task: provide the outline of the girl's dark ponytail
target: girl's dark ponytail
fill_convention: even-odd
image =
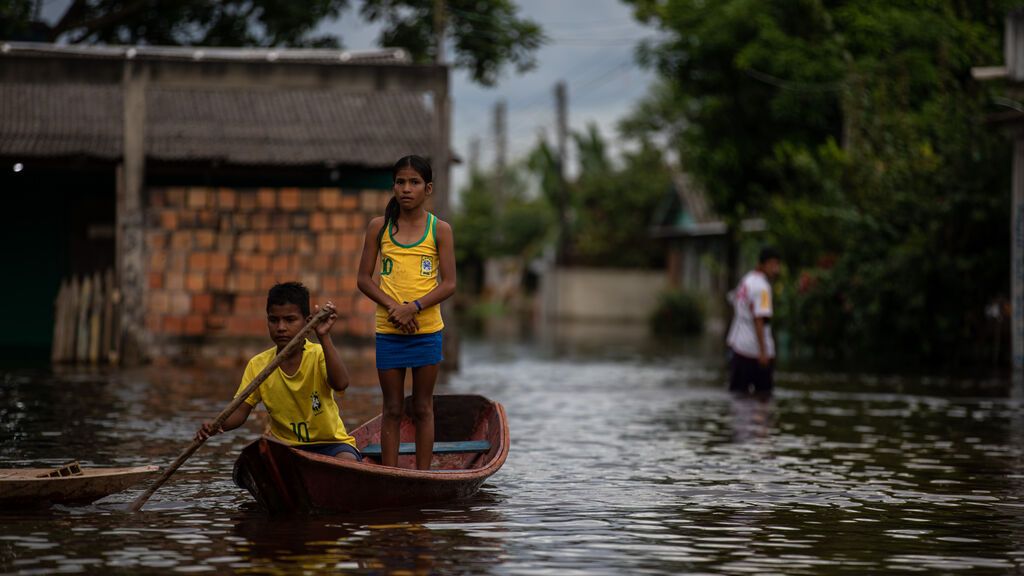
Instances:
[[[396,198],[392,195],[386,207],[384,215],[384,223],[378,235],[378,249],[380,249],[382,239],[384,234],[390,227],[393,223],[397,231],[398,222],[398,218],[400,210],[399,204]]]

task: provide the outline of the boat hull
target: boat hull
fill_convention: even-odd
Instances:
[[[45,507],[55,503],[66,504],[87,504],[106,496],[126,489],[143,481],[159,470],[158,466],[144,466],[127,468],[82,468],[80,475],[57,477],[38,477],[50,471],[50,469],[0,469],[0,508],[22,508]]]
[[[487,440],[491,447],[482,453],[435,454],[430,471],[414,470],[414,455],[400,456],[399,467],[384,467],[374,458],[367,458],[361,463],[339,459],[295,449],[271,437],[263,437],[247,446],[236,461],[234,471],[235,483],[249,491],[260,504],[271,513],[349,512],[430,504],[471,496],[505,462],[509,447],[508,427],[503,407],[479,395],[435,396],[435,438],[437,442],[473,440]],[[379,442],[380,420],[380,415],[351,432],[360,448]],[[414,423],[406,416],[401,425],[401,441],[412,441],[415,431]]]

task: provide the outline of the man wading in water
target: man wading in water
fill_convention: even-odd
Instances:
[[[730,370],[730,391],[737,395],[752,396],[766,400],[772,395],[775,348],[770,325],[773,312],[771,282],[778,276],[781,265],[781,258],[778,252],[771,247],[761,249],[758,265],[744,276],[735,290],[733,295],[734,315],[727,337],[727,343],[731,351]]]

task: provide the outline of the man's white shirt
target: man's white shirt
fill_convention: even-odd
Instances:
[[[727,344],[736,353],[749,358],[758,358],[760,354],[754,321],[755,317],[770,318],[773,312],[771,286],[763,273],[755,270],[746,274],[739,284],[733,296],[734,316],[727,337]],[[769,358],[775,358],[775,348],[770,326],[766,323],[764,327],[764,336],[766,353]]]

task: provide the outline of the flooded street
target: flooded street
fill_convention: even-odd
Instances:
[[[734,401],[726,394],[721,360],[700,348],[624,340],[619,346],[469,343],[463,347],[463,370],[439,386],[438,393],[480,393],[504,404],[510,420],[513,447],[507,462],[472,499],[424,509],[310,518],[267,518],[229,478],[235,454],[261,430],[257,422],[211,440],[134,516],[122,511],[142,488],[108,497],[91,506],[28,512],[0,511],[0,574],[229,572],[283,574],[323,573],[564,574],[807,574],[900,572],[1002,574],[1024,571],[1024,414],[1020,392],[1008,382],[858,377],[780,372],[774,401],[766,405]],[[96,466],[167,465],[188,443],[197,425],[221,409],[237,385],[238,376],[154,369],[105,375],[6,373],[0,385],[0,461],[3,467],[58,465],[72,459]],[[350,429],[378,412],[379,393],[372,375],[361,375],[341,404]]]

